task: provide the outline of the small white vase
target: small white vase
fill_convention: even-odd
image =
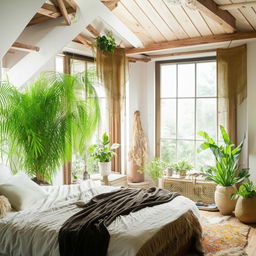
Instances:
[[[111,174],[111,162],[98,162],[99,171],[102,177],[103,176],[107,176]]]

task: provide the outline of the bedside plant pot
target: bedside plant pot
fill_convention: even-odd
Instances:
[[[102,177],[103,176],[107,176],[111,174],[111,162],[98,162],[99,171]]]
[[[128,182],[136,183],[143,182],[144,182],[144,173],[140,173],[139,171],[140,167],[137,165],[136,165],[135,161],[131,160],[128,163],[128,167],[127,176]]]
[[[186,177],[187,171],[185,170],[179,170],[180,177]]]
[[[250,223],[256,223],[256,197],[250,198],[243,198],[239,197],[235,208],[235,215],[241,222],[249,224]]]
[[[236,204],[236,200],[232,200],[231,197],[231,196],[234,192],[235,194],[236,188],[232,186],[224,187],[220,185],[217,185],[215,192],[215,202],[219,210],[222,215],[230,215],[234,211]]]

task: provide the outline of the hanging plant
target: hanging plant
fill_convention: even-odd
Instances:
[[[112,53],[114,52],[116,48],[116,44],[115,39],[109,31],[107,34],[102,36],[98,36],[96,39],[96,46],[101,50],[106,53]]]

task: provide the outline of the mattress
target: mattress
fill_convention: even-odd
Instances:
[[[112,191],[118,187],[102,186],[91,182],[87,182],[76,185],[51,186],[43,188],[50,194],[46,199],[34,205],[33,208],[18,212],[11,212],[4,218],[0,219],[0,256],[59,256],[58,239],[58,232],[64,222],[70,217],[81,210],[80,204],[87,202],[96,195]],[[110,241],[108,251],[108,256],[135,256],[144,243],[156,234],[159,230],[167,224],[176,220],[182,215],[188,211],[192,211],[195,216],[199,217],[199,212],[193,201],[180,195],[170,202],[152,207],[148,207],[125,216],[119,216],[107,227],[110,234]]]

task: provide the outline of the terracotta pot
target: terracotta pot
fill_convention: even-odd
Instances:
[[[185,177],[187,173],[187,170],[179,170],[180,177]]]
[[[136,165],[136,164],[133,160],[128,162],[128,167],[127,176],[128,182],[136,183],[143,182],[144,182],[144,173],[140,173],[138,170],[140,169],[140,166]]]
[[[102,177],[103,176],[107,176],[111,174],[111,162],[98,162],[99,171]]]
[[[235,208],[235,215],[241,222],[248,223],[256,223],[256,197],[250,198],[243,198],[239,197]]]
[[[215,202],[221,214],[226,215],[232,214],[233,210],[234,211],[236,203],[236,200],[232,200],[231,197],[232,194],[236,191],[236,187],[232,186],[224,187],[220,185],[217,185],[215,192]]]
[[[171,168],[166,168],[165,172],[166,176],[172,176],[173,174],[173,169]]]

